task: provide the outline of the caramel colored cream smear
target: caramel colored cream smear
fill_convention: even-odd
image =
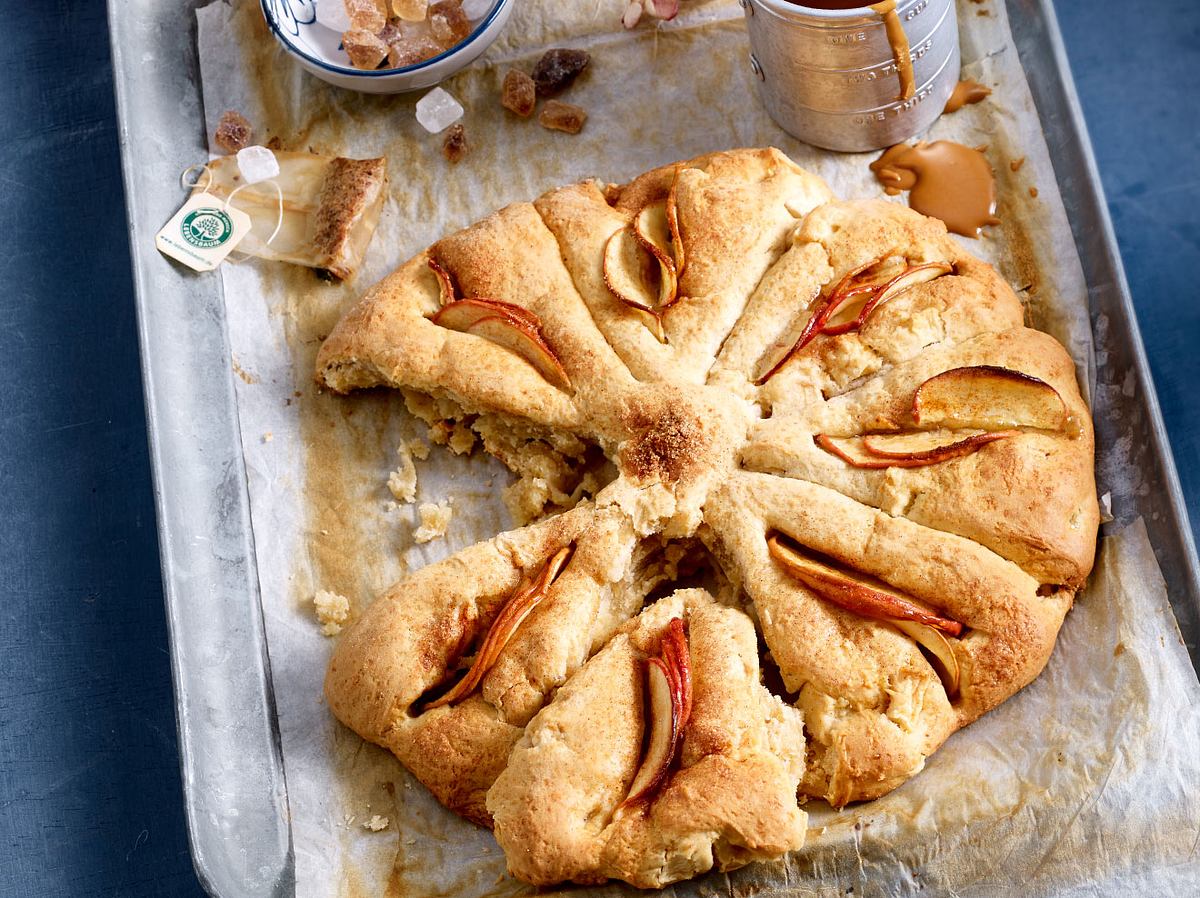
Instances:
[[[956,85],[944,109],[944,114],[956,112],[964,106],[977,103],[991,95],[991,89],[980,83],[970,80],[960,80]]]
[[[997,201],[994,176],[988,161],[979,150],[951,141],[942,140],[930,143],[920,142],[913,146],[900,144],[890,148],[869,167],[890,196],[909,191],[909,206],[920,213],[942,220],[951,232],[978,239],[982,227],[1000,223],[995,214]]]
[[[892,50],[900,84],[899,100],[909,100],[915,93],[915,83],[909,43],[900,18],[896,10],[897,0],[883,0],[883,2],[872,4],[870,8],[883,19],[889,44]]]

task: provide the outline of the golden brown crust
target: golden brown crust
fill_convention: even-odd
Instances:
[[[1064,616],[1092,567],[1097,521],[1091,423],[1069,354],[1049,336],[1023,327],[1020,301],[993,269],[968,255],[941,224],[887,201],[841,202],[775,150],[736,150],[659,168],[622,187],[583,182],[510,207],[436,244],[376,287],[340,322],[318,356],[318,379],[338,392],[381,383],[399,387],[432,425],[471,420],[490,451],[515,470],[561,473],[568,460],[603,451],[617,475],[591,502],[483,544],[414,574],[373,605],[341,640],[325,687],[333,713],[365,737],[389,747],[446,805],[485,825],[493,819],[513,873],[531,883],[625,881],[648,887],[782,853],[803,841],[797,794],[840,804],[880,796],[915,774],[946,738],[1029,683],[1046,664]],[[916,390],[935,374],[988,365],[1042,380],[1060,396],[1069,419],[1062,428],[1021,426],[954,456],[916,466],[858,467],[817,441],[926,430],[913,412]],[[638,813],[617,813],[640,761],[644,728],[642,664],[675,614],[689,618],[696,695],[678,766],[664,788]],[[604,244],[647,204],[674,197],[682,255],[679,300],[661,315],[666,343],[604,283]],[[851,610],[788,573],[768,550],[770,536],[929,607],[964,629],[944,639],[955,672],[901,625]],[[429,260],[447,272],[456,296],[498,299],[534,314],[571,383],[557,386],[511,348],[428,320],[444,299]],[[565,544],[576,547],[571,562],[468,699],[424,711],[430,689],[452,679],[523,578]],[[820,334],[776,365],[845,276],[871,264],[880,283],[910,268],[926,272],[850,327]],[[654,585],[677,576],[681,538],[706,543],[731,593],[718,604],[701,592],[679,592],[636,615]],[[777,669],[787,703],[762,688],[755,624]]]

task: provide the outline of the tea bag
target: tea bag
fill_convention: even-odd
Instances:
[[[339,279],[349,279],[360,267],[376,227],[385,197],[386,160],[382,158],[358,160],[299,152],[278,151],[273,154],[280,170],[274,178],[249,185],[241,173],[236,156],[219,157],[208,164],[209,179],[202,176],[194,190],[207,192],[251,216],[251,229],[238,246],[239,251],[264,259],[287,262],[322,270]]]

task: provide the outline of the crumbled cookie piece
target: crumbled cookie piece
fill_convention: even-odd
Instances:
[[[381,815],[373,815],[362,824],[363,828],[372,832],[379,832],[387,829],[390,824],[389,818]]]
[[[327,636],[334,636],[340,633],[349,618],[350,604],[347,598],[339,594],[325,590],[320,590],[315,595],[313,600],[318,621],[322,624],[322,633]]]
[[[420,524],[413,532],[413,538],[416,543],[425,543],[444,536],[448,528],[453,512],[450,499],[440,503],[422,503],[418,508]]]
[[[456,422],[448,437],[447,443],[450,449],[457,455],[465,455],[471,452],[476,442],[476,434],[469,425],[463,422]]]
[[[401,443],[397,450],[400,461],[398,468],[390,473],[387,483],[388,489],[398,502],[407,503],[414,501],[416,495],[417,475],[412,452],[408,443]]]

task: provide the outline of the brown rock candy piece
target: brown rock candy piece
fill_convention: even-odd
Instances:
[[[364,30],[352,30],[344,33],[342,37],[343,45],[352,65],[356,68],[366,70],[374,70],[388,56],[389,46],[373,32]]]
[[[522,71],[511,68],[505,75],[502,86],[500,102],[503,107],[522,117],[528,117],[533,113],[536,103],[536,86],[534,81],[529,75]]]
[[[238,112],[231,110],[226,110],[220,118],[214,136],[215,144],[229,154],[236,153],[252,143],[253,130],[249,121]]]
[[[539,114],[539,122],[548,129],[561,131],[572,134],[579,133],[587,119],[587,114],[585,110],[578,106],[561,102],[556,100],[548,100]]]
[[[430,5],[428,20],[433,36],[447,49],[460,43],[469,36],[471,29],[470,21],[461,6],[459,0],[441,0]]]
[[[398,37],[388,42],[389,47],[388,54],[389,67],[396,68],[417,64],[440,54],[445,48],[434,37],[427,22],[400,22]]]
[[[578,76],[589,64],[590,56],[586,51],[564,48],[555,48],[547,51],[539,60],[534,68],[533,77],[538,95],[548,97],[557,95],[571,85]]]
[[[376,34],[382,30],[387,22],[388,16],[384,0],[343,0],[346,11],[351,23],[351,31],[363,30]]]
[[[397,19],[389,19],[384,28],[379,31],[377,35],[382,41],[390,47],[391,44],[402,39],[402,23]]]
[[[429,5],[428,0],[392,0],[392,9],[395,15],[401,19],[412,22],[422,21],[426,19]]]
[[[465,136],[465,130],[463,124],[454,124],[449,128],[443,143],[443,153],[449,162],[456,164],[466,155],[470,148]]]

